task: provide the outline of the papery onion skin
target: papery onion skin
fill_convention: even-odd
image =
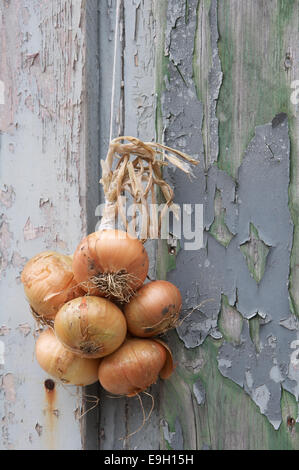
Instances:
[[[54,318],[60,307],[66,302],[80,295],[84,292],[78,285],[74,278],[72,267],[72,257],[53,251],[44,251],[31,258],[26,264],[21,275],[21,280],[24,286],[24,291],[29,303],[34,311],[40,316],[47,318]]]
[[[157,381],[160,373],[163,369],[166,363],[168,351],[162,344],[151,339],[133,338],[128,338],[119,349],[112,354],[104,358],[99,365],[98,376],[100,382],[103,388],[110,393],[117,395],[133,396],[145,390]]]
[[[74,353],[87,358],[94,358],[103,357],[113,352],[124,342],[127,331],[127,327],[125,318],[121,310],[109,300],[104,298],[93,296],[84,296],[72,300],[63,305],[55,317],[54,326],[55,333],[63,345]]]
[[[128,284],[129,289],[135,291],[141,287],[147,275],[149,266],[149,259],[146,251],[141,241],[137,238],[131,237],[126,231],[112,230],[103,230],[90,234],[82,240],[75,251],[73,258],[73,270],[76,280],[82,287],[87,292],[92,295],[103,296],[118,300],[118,297],[96,286],[90,279],[96,279],[99,275],[109,273],[123,273],[129,275]]]
[[[182,298],[179,289],[173,284],[168,281],[160,280],[148,282],[141,287],[133,298],[125,305],[124,310],[128,326],[128,331],[135,336],[142,337],[152,337],[161,334],[175,326],[178,320],[182,304]]]
[[[35,350],[36,358],[41,368],[51,376],[56,379],[70,385],[85,386],[92,384],[98,381],[98,368],[100,363],[100,359],[90,359],[82,358],[74,354],[63,346],[50,328],[42,332],[36,341]]]

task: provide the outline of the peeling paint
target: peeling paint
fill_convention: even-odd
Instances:
[[[260,282],[264,274],[266,266],[266,260],[269,253],[270,247],[260,239],[259,235],[257,230],[251,222],[250,225],[250,235],[249,240],[239,246],[245,258],[250,272],[258,284]]]
[[[239,313],[237,309],[230,305],[226,297],[227,296],[222,295],[221,310],[219,317],[218,325],[221,331],[225,335],[226,340],[238,343],[240,342],[241,335],[243,323],[243,316]]]
[[[216,108],[223,77],[219,55],[218,46],[219,35],[218,28],[218,4],[217,0],[209,0],[207,1],[198,1],[196,12],[198,25],[195,36],[193,55],[193,73],[198,99],[203,103],[204,117],[202,124],[202,134],[204,149],[205,168],[208,169],[210,165],[217,161],[219,150],[218,127],[218,118],[216,114]],[[201,53],[204,49],[208,53]]]
[[[8,373],[4,375],[3,374],[1,388],[2,388],[4,392],[5,400],[8,402],[15,402],[16,398],[15,379],[13,374],[12,373]]]
[[[23,229],[23,234],[25,242],[26,241],[33,240],[36,238],[43,236],[46,230],[50,229],[42,226],[36,227],[35,228],[31,221],[30,217],[28,217],[28,218]]]
[[[28,323],[25,323],[18,325],[17,330],[25,337],[29,335],[31,331],[31,327]]]
[[[227,247],[233,237],[233,235],[228,228],[225,222],[225,210],[222,206],[222,198],[221,193],[217,188],[214,201],[214,209],[215,217],[213,222],[209,230],[212,236],[220,243],[224,246]]]
[[[23,268],[28,260],[28,258],[27,257],[23,257],[19,252],[15,251],[12,253],[11,263],[14,268],[20,268],[20,270],[21,272]]]
[[[9,186],[5,185],[3,190],[0,190],[0,205],[4,206],[7,209],[11,208],[14,203],[16,195],[14,189],[12,185]]]
[[[201,380],[199,378],[193,385],[192,389],[193,393],[196,398],[198,405],[201,405],[205,403],[205,394],[206,394],[204,386]]]
[[[266,414],[270,398],[270,393],[266,385],[262,385],[262,386],[255,388],[252,393],[252,397],[253,399],[259,407],[262,414]]]
[[[35,428],[36,431],[39,437],[40,436],[42,435],[43,427],[38,423],[36,423]]]
[[[0,366],[4,365],[5,363],[5,343],[2,341],[0,341]]]
[[[204,204],[204,248],[194,254],[182,249],[176,258],[176,270],[168,272],[168,279],[175,283],[179,281],[183,299],[183,311],[193,308],[193,313],[176,329],[186,348],[195,348],[203,343],[208,335],[216,337],[220,326],[222,298],[238,312],[238,333],[234,334],[232,326],[227,322],[227,338],[231,343],[222,340],[218,356],[218,366],[221,373],[245,389],[276,430],[281,420],[281,385],[296,395],[298,377],[293,368],[288,375],[291,350],[289,346],[296,332],[281,327],[280,322],[290,316],[288,285],[293,229],[288,204],[290,145],[286,115],[282,113],[278,120],[256,127],[254,136],[248,145],[236,178],[210,164],[212,158],[202,158],[208,146],[204,145],[200,130],[203,122],[203,108],[199,98],[190,100],[187,91],[195,91],[191,81],[192,59],[182,51],[191,49],[191,39],[195,33],[194,23],[190,15],[186,26],[183,7],[180,3],[168,13],[168,28],[166,34],[166,50],[170,60],[162,103],[165,116],[165,144],[178,148],[181,137],[188,137],[181,149],[199,159],[201,164],[194,171],[196,180],[187,185],[183,176],[169,170],[165,172],[169,181],[176,189],[176,202],[183,205],[186,201]],[[258,326],[256,338],[251,336],[254,322]],[[188,2],[191,8],[196,9],[197,2]],[[220,82],[214,82],[215,97]],[[192,128],[192,137],[187,133]],[[213,136],[218,141],[218,132]],[[222,76],[218,68],[218,79]],[[279,187],[279,191],[272,190]]]
[[[5,325],[2,325],[0,328],[0,336],[5,336],[9,334],[11,330],[11,328]]]
[[[13,237],[13,233],[10,231],[10,227],[8,221],[8,219],[4,213],[0,217],[0,275],[5,272],[6,268],[9,266],[10,252]]]
[[[51,445],[48,441],[47,418],[43,412],[46,407],[44,393],[40,383],[43,372],[37,364],[34,354],[34,340],[39,331],[33,324],[20,280],[20,274],[26,261],[35,254],[41,251],[67,248],[69,253],[73,251],[79,241],[87,233],[87,214],[93,207],[86,209],[88,198],[94,199],[94,208],[98,203],[93,186],[98,190],[97,171],[93,172],[89,180],[90,169],[97,164],[96,159],[91,159],[87,153],[94,151],[86,132],[91,117],[88,105],[95,95],[91,91],[91,82],[87,77],[87,35],[91,34],[86,25],[86,4],[91,1],[23,2],[19,0],[11,0],[0,4],[0,46],[2,52],[0,57],[1,81],[4,85],[4,104],[0,104],[1,156],[0,219],[1,292],[2,312],[0,333],[1,341],[1,391],[0,410],[3,421],[1,448],[46,449]],[[73,417],[73,397],[62,388],[52,412],[54,441],[56,449],[82,449],[82,427]],[[66,422],[72,429],[72,433],[64,433]],[[9,412],[15,416],[9,420]]]

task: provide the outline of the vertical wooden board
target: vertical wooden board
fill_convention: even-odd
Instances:
[[[38,331],[29,310],[20,280],[20,274],[26,261],[38,252],[50,249],[71,254],[87,230],[87,188],[86,179],[92,165],[87,160],[87,147],[86,128],[89,118],[86,112],[86,1],[25,2],[16,0],[1,3],[1,79],[4,90],[4,102],[0,103],[1,156],[1,186],[0,190],[1,220],[0,224],[1,236],[1,352],[1,392],[2,449],[81,449],[83,431],[80,416],[84,407],[82,403],[82,390],[78,387],[67,387],[57,383],[53,392],[48,392],[43,385],[48,376],[37,364],[34,354],[34,344]]]
[[[194,254],[179,250],[176,271],[172,262],[168,278],[183,288],[185,309],[195,311],[179,329],[171,334],[171,343],[179,363],[173,378],[164,384],[161,401],[163,447],[179,449],[298,449],[297,418],[297,377],[293,360],[297,344],[296,289],[297,218],[296,214],[297,168],[296,152],[298,135],[296,109],[290,99],[292,80],[296,79],[297,67],[298,3],[279,1],[270,4],[266,1],[236,2],[229,0],[225,2],[210,1],[166,2],[166,13],[157,28],[163,30],[165,57],[160,62],[160,77],[159,130],[166,143],[196,155],[202,161],[196,173],[197,180],[188,188],[182,178],[169,172],[167,176],[175,186],[178,202],[200,202],[205,205],[205,248]],[[169,260],[163,248],[159,254],[159,273],[163,278],[169,270]],[[195,305],[212,296],[214,301],[198,309]],[[281,292],[279,302],[269,307],[277,292]],[[293,301],[289,307],[288,277],[291,272],[290,296]],[[262,168],[269,163],[268,181]],[[274,165],[278,168],[277,176],[272,180]],[[280,213],[278,224],[274,212],[275,207]],[[278,278],[272,268],[280,265]],[[239,321],[228,321],[228,314]],[[197,98],[190,102],[195,90]],[[260,195],[252,204],[254,194]],[[269,183],[268,197],[264,192]],[[283,247],[284,253],[279,256],[279,250]],[[258,264],[251,264],[255,256]],[[250,295],[244,297],[246,287]],[[280,210],[276,200],[283,204]],[[272,285],[272,293],[266,290]],[[223,297],[225,293],[226,311]]]
[[[84,157],[86,165],[86,200],[85,205],[86,215],[86,233],[91,233],[95,231],[98,220],[97,213],[97,208],[100,200],[99,193],[99,183],[100,173],[99,162],[100,158],[99,151],[100,128],[99,113],[99,105],[100,69],[98,43],[99,35],[99,30],[98,26],[99,18],[99,9],[97,0],[89,0],[85,5],[85,25],[86,45],[84,77],[85,77],[84,96],[84,107],[86,115],[85,124],[82,130],[86,139],[85,154],[80,158]],[[82,410],[81,427],[82,448],[88,450],[98,449],[99,418],[99,409],[98,405],[99,393],[99,383],[98,382],[83,389],[83,406]]]

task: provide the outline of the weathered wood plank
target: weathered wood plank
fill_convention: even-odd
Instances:
[[[178,174],[167,175],[176,188],[177,203],[190,202],[205,204],[205,249],[191,254],[182,250],[178,253],[176,269],[168,273],[168,278],[183,289],[185,311],[209,297],[214,300],[194,312],[178,330],[181,341],[172,332],[171,343],[179,364],[173,378],[163,384],[161,411],[164,421],[164,446],[173,448],[250,449],[297,449],[299,445],[297,420],[298,380],[294,359],[297,334],[297,323],[289,307],[288,277],[291,267],[291,308],[295,314],[297,290],[295,282],[297,245],[297,161],[296,154],[298,131],[296,110],[290,100],[292,81],[297,75],[298,2],[268,1],[236,2],[229,0],[225,2],[169,2],[166,16],[159,27],[165,31],[166,72],[161,80],[160,123],[161,136],[168,144],[198,156],[202,163],[196,172],[197,181],[188,187]],[[216,113],[219,120],[219,134],[210,130],[215,128],[215,105],[223,70],[223,79]],[[165,277],[169,264],[167,258],[159,256],[161,277]],[[194,92],[194,79],[197,98],[191,102],[190,97]],[[278,172],[271,180],[276,159]],[[263,173],[267,160],[270,168]],[[286,330],[281,327],[284,318],[289,318],[284,323]],[[279,270],[279,279],[275,273],[275,265]],[[235,321],[227,320],[232,313]],[[217,157],[217,143],[219,139],[219,153]],[[216,28],[219,24],[220,41]]]
[[[76,387],[65,387],[57,383],[53,392],[46,391],[44,381],[48,376],[39,367],[34,356],[34,343],[37,332],[35,323],[29,312],[20,281],[20,274],[25,262],[39,251],[50,249],[71,254],[87,230],[93,166],[87,159],[87,146],[89,154],[93,152],[86,134],[86,127],[93,112],[87,113],[86,86],[86,2],[58,0],[47,2],[10,0],[1,3],[1,79],[4,85],[4,103],[0,104],[1,158],[1,188],[0,192],[1,216],[1,343],[1,405],[2,434],[0,448],[5,449],[81,449],[84,431],[79,417],[84,409],[82,402],[82,390]]]

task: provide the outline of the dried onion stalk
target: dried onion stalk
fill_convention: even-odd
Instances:
[[[102,168],[102,177],[100,181],[103,187],[105,198],[105,209],[100,225],[100,230],[114,228],[116,219],[119,214],[126,230],[135,234],[135,220],[138,207],[142,206],[142,221],[140,229],[140,239],[144,242],[149,238],[158,238],[161,234],[162,220],[170,207],[178,215],[178,207],[173,203],[174,193],[169,184],[164,181],[162,174],[162,167],[171,164],[188,174],[192,174],[191,165],[197,165],[199,162],[182,152],[155,142],[143,142],[135,137],[123,136],[111,140],[106,160],[101,160]],[[156,211],[150,211],[148,199],[151,197],[152,209],[156,204],[156,197],[155,193],[156,187],[160,188],[164,196],[166,203],[159,216]],[[123,207],[122,199],[123,193],[128,193],[132,199],[135,208],[130,226]],[[165,156],[163,160],[156,157],[161,154]],[[113,170],[115,159],[119,160]],[[122,144],[121,141],[129,141]],[[135,157],[132,161],[131,156]]]

